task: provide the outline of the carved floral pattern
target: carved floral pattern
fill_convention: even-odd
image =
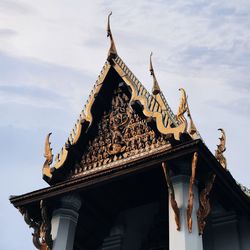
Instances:
[[[20,207],[19,209],[20,213],[24,216],[24,219],[27,225],[31,228],[33,228],[34,232],[32,233],[33,239],[33,243],[36,248],[40,250],[52,250],[53,243],[51,233],[51,224],[46,205],[45,205],[43,200],[41,200],[40,203],[41,217],[41,221],[36,221],[30,217],[29,213],[28,212],[24,207]]]
[[[148,120],[142,118],[133,110],[129,104],[129,97],[119,89],[115,93],[110,110],[104,114],[98,126],[97,136],[92,140],[90,140],[80,163],[75,168],[71,175],[73,175],[95,169],[95,168],[109,164],[118,160],[125,159],[143,152],[148,151],[169,143],[166,135],[157,135],[150,126]]]
[[[212,189],[213,185],[216,175],[214,174],[212,174],[203,190],[201,191],[200,196],[200,204],[199,208],[197,212],[197,216],[198,224],[199,235],[202,235],[206,224],[206,222],[205,220],[209,214],[211,210],[211,207],[209,199],[209,195]]]

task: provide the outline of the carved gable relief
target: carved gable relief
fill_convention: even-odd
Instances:
[[[143,156],[145,153],[159,151],[159,148],[169,148],[170,144],[167,139],[167,135],[157,135],[148,123],[147,119],[142,118],[133,110],[129,104],[129,98],[122,90],[118,88],[115,93],[112,99],[112,104],[110,110],[104,114],[98,125],[97,135],[94,139],[89,141],[81,160],[80,164],[77,164],[71,174],[71,177],[81,176],[90,173],[109,167],[113,167],[115,163],[121,164],[130,159],[135,159]]]

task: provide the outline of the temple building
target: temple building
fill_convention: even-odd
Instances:
[[[64,146],[54,159],[50,145],[50,134],[47,135],[45,142],[45,160],[42,170],[44,180],[48,183],[49,187],[18,196],[11,196],[10,201],[20,212],[33,232],[31,237],[36,248],[42,250],[201,250],[250,250],[250,193],[248,189],[236,182],[228,170],[226,160],[224,156],[226,137],[224,130],[220,129],[222,135],[214,155],[207,147],[194,124],[188,104],[185,89],[180,89],[181,98],[177,115],[172,111],[160,88],[152,64],[152,53],[150,57],[150,71],[153,81],[153,87],[151,93],[146,89],[118,55],[110,27],[110,16],[109,14],[107,32],[111,44],[106,61],[74,128]]]

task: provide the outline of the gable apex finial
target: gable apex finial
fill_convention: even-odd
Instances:
[[[110,47],[108,55],[108,59],[112,57],[113,57],[117,56],[117,52],[116,48],[112,34],[110,26],[110,16],[112,15],[112,11],[111,11],[108,16],[107,32],[107,37],[110,37]]]
[[[159,85],[155,76],[155,75],[152,63],[152,57],[153,53],[151,51],[150,56],[150,66],[149,71],[150,69],[150,74],[152,75],[153,79],[153,84],[152,93],[155,95],[159,94],[161,91]]]

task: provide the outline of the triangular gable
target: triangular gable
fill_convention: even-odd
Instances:
[[[82,151],[80,148],[84,142],[85,143],[94,121],[96,114],[94,113],[99,111],[94,106],[98,104],[97,99],[106,99],[101,93],[105,86],[109,84],[108,81],[113,81],[107,77],[113,74],[115,79],[117,73],[118,77],[116,80],[122,81],[126,85],[130,92],[129,105],[131,108],[132,103],[139,103],[144,116],[154,121],[158,133],[165,135],[172,135],[176,140],[180,140],[181,134],[186,133],[187,127],[187,122],[184,116],[185,112],[189,111],[188,106],[184,89],[182,92],[182,101],[177,116],[173,113],[160,89],[154,73],[151,57],[150,58],[150,72],[154,80],[153,95],[149,93],[135,76],[129,69],[123,61],[118,55],[110,27],[110,17],[112,13],[110,13],[108,17],[107,36],[110,37],[110,47],[107,60],[97,80],[85,106],[72,132],[69,137],[67,142],[60,152],[56,157],[55,162],[51,168],[50,165],[52,164],[53,158],[52,152],[50,148],[49,135],[47,136],[45,144],[45,154],[46,160],[43,167],[43,178],[48,182],[52,181],[52,176],[67,163],[68,165],[79,163],[79,154],[80,156]],[[85,140],[81,141],[80,138],[84,137],[85,134],[86,136]],[[192,122],[191,116],[189,112],[189,117]],[[102,106],[102,102],[97,105]],[[61,171],[64,176],[65,174],[61,169]],[[62,178],[65,179],[66,175]]]
[[[115,90],[112,98],[111,105],[108,110],[104,111],[103,115],[97,126],[96,136],[92,139],[88,140],[86,147],[79,163],[74,166],[70,176],[75,178],[109,168],[140,159],[146,156],[151,155],[162,150],[167,150],[171,147],[168,135],[160,134],[154,127],[149,119],[135,109],[131,107],[130,103],[131,97],[130,93],[125,92],[122,87],[118,86]]]
[[[154,120],[157,129],[160,134],[167,135],[173,135],[176,140],[179,140],[181,134],[186,132],[187,124],[186,119],[177,119],[166,102],[163,104],[158,102],[154,95],[150,94],[130,70],[118,55],[114,58],[111,58],[105,62],[104,66],[91,92],[84,108],[67,142],[55,159],[55,163],[51,167],[47,164],[44,164],[43,171],[43,176],[46,181],[50,182],[54,173],[63,167],[69,156],[70,152],[69,148],[73,147],[79,143],[79,138],[88,133],[89,128],[92,126],[95,114],[93,114],[93,106],[95,105],[96,99],[103,98],[100,93],[105,86],[103,85],[108,84],[107,76],[116,73],[128,88],[131,94],[130,101],[129,99],[130,104],[135,102],[141,104],[143,115],[147,118]],[[47,137],[47,145],[49,141]]]

